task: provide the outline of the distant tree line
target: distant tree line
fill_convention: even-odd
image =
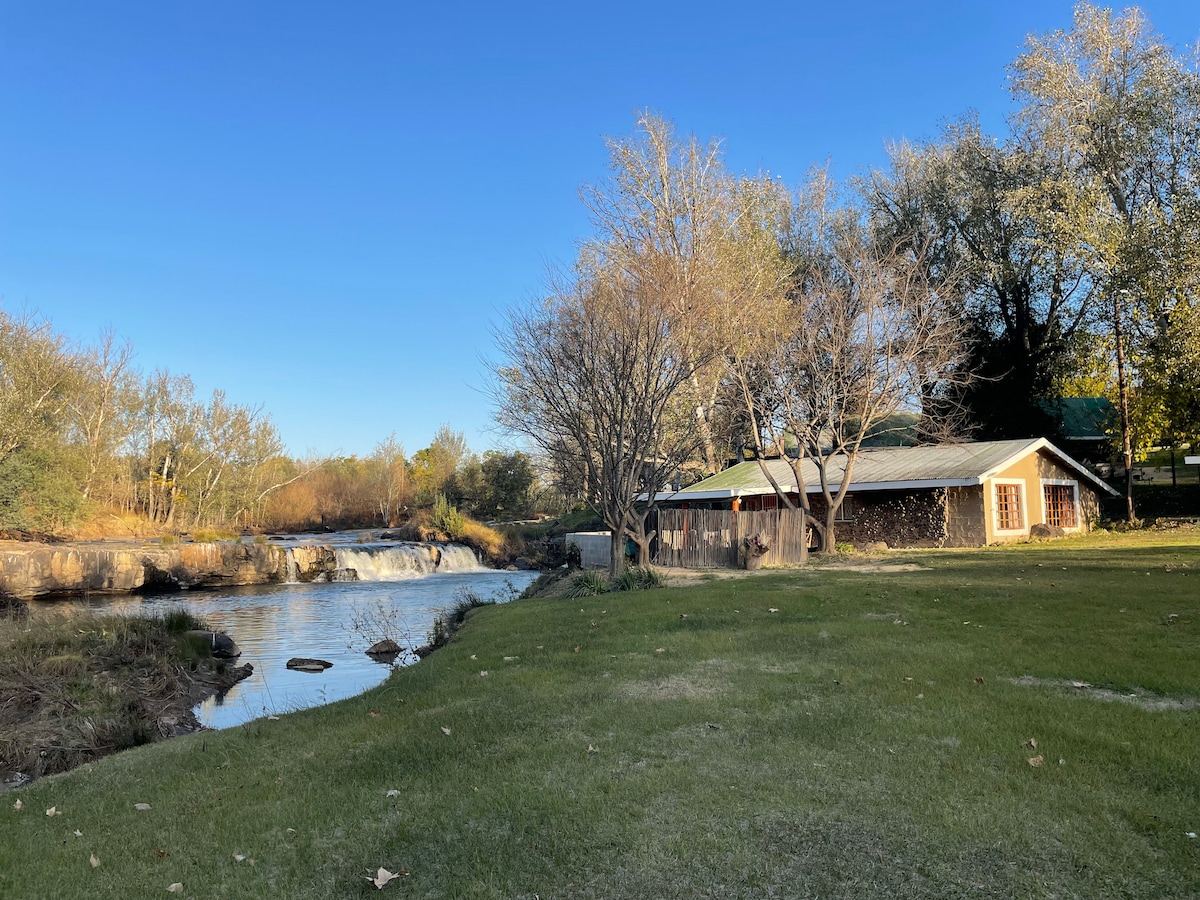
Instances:
[[[951,124],[936,141],[893,146],[889,166],[838,187],[822,169],[793,189],[768,172],[739,176],[725,167],[719,143],[679,137],[669,122],[646,112],[633,136],[609,140],[609,174],[581,192],[593,226],[572,266],[552,272],[545,297],[509,313],[500,333],[493,394],[500,423],[527,438],[552,467],[563,491],[585,498],[613,531],[613,567],[620,568],[626,537],[638,544],[645,562],[656,491],[717,471],[725,460],[773,454],[793,460],[794,483],[775,485],[781,503],[802,507],[826,550],[834,550],[834,524],[863,442],[900,430],[925,441],[955,435],[997,439],[1055,434],[1060,398],[1108,395],[1121,415],[1110,427],[1127,464],[1141,447],[1187,443],[1200,437],[1200,83],[1194,57],[1177,54],[1156,35],[1137,8],[1118,14],[1082,3],[1069,30],[1030,39],[1009,70],[1018,107],[1005,137],[988,136],[971,115]],[[812,516],[801,469],[805,459],[816,464],[825,515]]]
[[[439,495],[468,514],[485,520],[527,516],[535,502],[537,477],[531,458],[520,452],[487,451],[481,458],[467,449],[462,434],[443,426],[429,446],[408,458],[392,434],[364,458],[294,459],[285,454],[274,424],[263,409],[232,403],[221,390],[199,399],[191,379],[160,370],[145,376],[133,367],[133,347],[106,332],[95,345],[75,346],[38,315],[26,312],[15,314],[0,308],[0,529],[59,532],[90,519],[102,530],[120,531],[126,516],[163,530],[328,527],[395,525],[432,506]]]

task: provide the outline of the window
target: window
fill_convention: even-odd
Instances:
[[[997,529],[1003,531],[1023,530],[1023,515],[1021,505],[1021,485],[1017,483],[1001,483],[996,485],[996,503]]]
[[[855,505],[853,495],[846,494],[834,517],[836,522],[851,522],[855,520]]]
[[[1078,526],[1078,519],[1076,497],[1076,485],[1072,483],[1043,483],[1043,489],[1046,524],[1065,528],[1074,528]]]

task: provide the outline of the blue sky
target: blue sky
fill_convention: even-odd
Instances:
[[[393,430],[411,453],[426,445],[442,422],[462,431],[477,452],[501,444],[483,388],[492,332],[506,307],[539,294],[548,263],[567,263],[587,227],[578,187],[605,174],[604,136],[631,133],[637,109],[651,108],[702,138],[720,136],[734,171],[768,169],[797,184],[811,166],[829,161],[841,178],[884,163],[888,141],[934,137],[944,121],[975,108],[987,129],[999,133],[1010,106],[1004,72],[1028,34],[1070,27],[1070,0],[714,4],[700,3],[493,4],[305,3],[102,3],[0,0],[0,305],[37,309],[70,337],[90,342],[107,326],[133,342],[138,367],[192,375],[202,396],[222,387],[233,401],[266,408],[291,453],[364,454]],[[1142,5],[1156,29],[1180,49],[1200,38],[1200,10],[1192,0],[1153,0]]]

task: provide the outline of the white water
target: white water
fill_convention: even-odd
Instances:
[[[421,544],[400,544],[385,546],[336,547],[335,551],[338,569],[355,569],[359,581],[378,582],[402,581],[435,573],[446,573],[478,571],[483,569],[469,548],[459,545],[440,545],[436,548]]]
[[[338,570],[332,581],[390,582],[402,581],[438,573],[468,573],[488,570],[480,564],[473,551],[466,546],[455,544],[398,543],[394,544],[362,544],[348,545],[332,542],[326,547],[334,553]],[[286,584],[299,583],[299,569],[293,547],[286,547]],[[358,576],[353,578],[351,571]]]

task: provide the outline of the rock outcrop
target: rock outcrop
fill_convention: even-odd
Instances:
[[[99,593],[127,593],[142,590],[180,590],[199,587],[263,584],[284,580],[285,554],[280,548],[264,543],[214,542],[210,543],[118,545],[103,542],[63,545],[15,543],[0,545],[0,590],[25,598],[62,594]]]

